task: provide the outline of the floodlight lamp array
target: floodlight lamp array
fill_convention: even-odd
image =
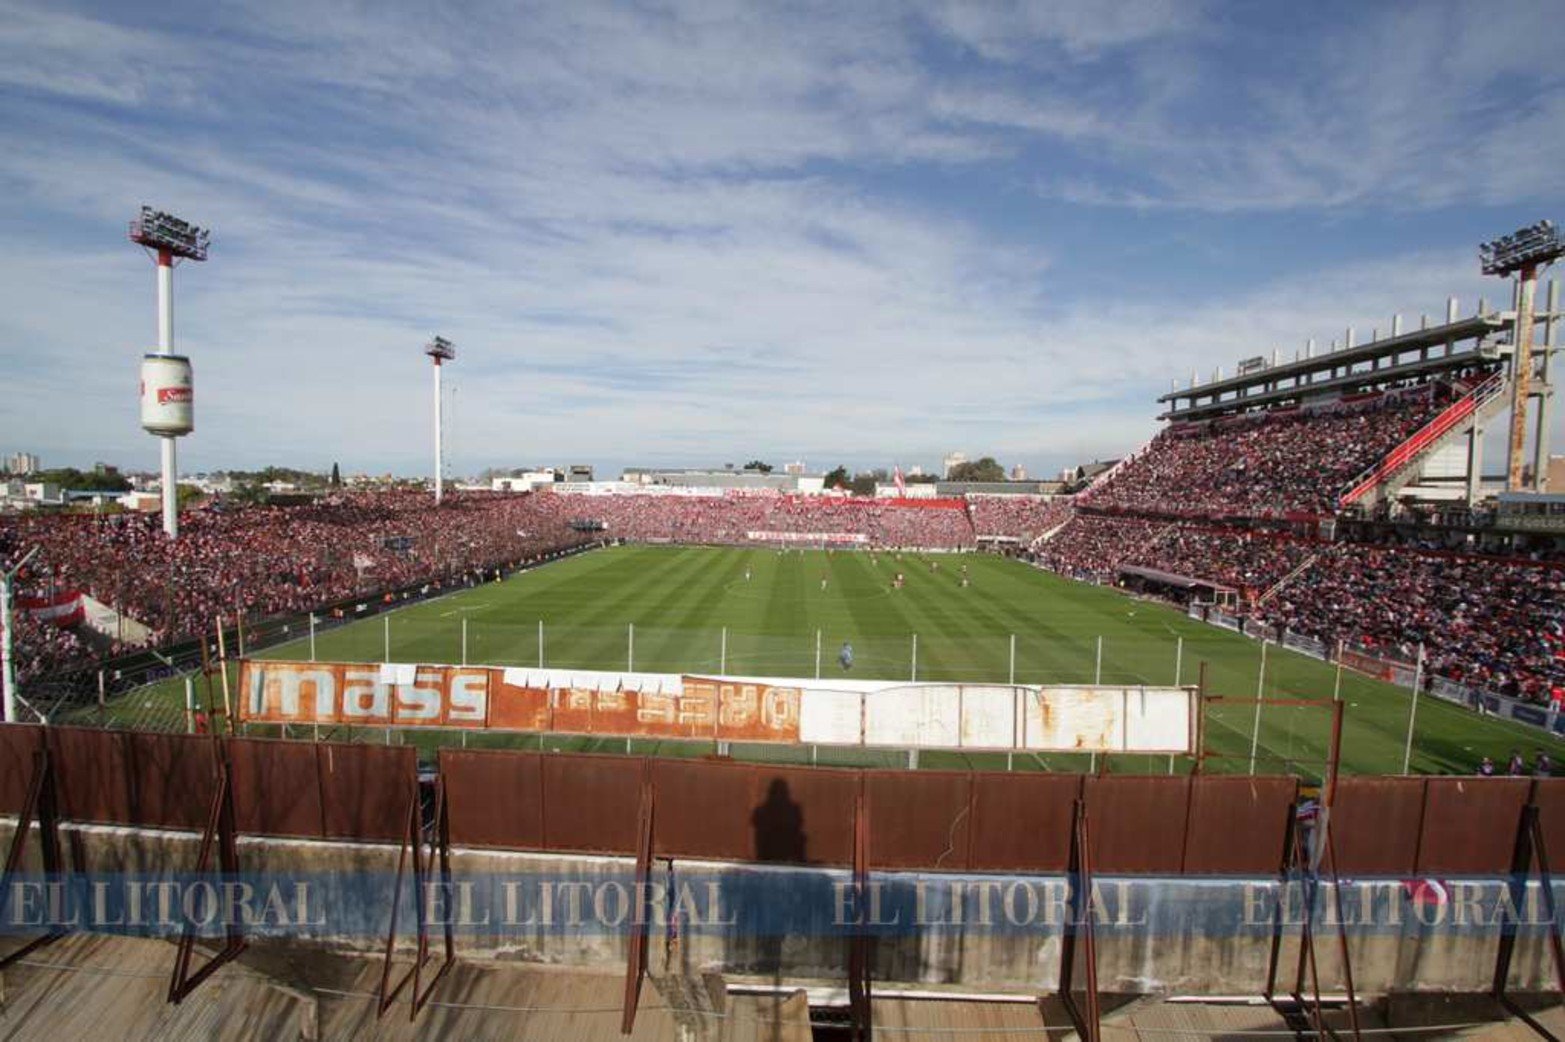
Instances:
[[[454,359],[456,353],[454,344],[444,337],[436,336],[425,348],[425,353],[437,361],[449,360]]]
[[[204,262],[208,254],[210,231],[143,204],[138,217],[129,223],[129,239],[143,246],[167,252],[176,257]]]
[[[1565,254],[1565,241],[1561,238],[1559,230],[1550,220],[1543,220],[1513,233],[1480,245],[1479,256],[1483,275],[1505,275],[1522,269],[1549,263]]]

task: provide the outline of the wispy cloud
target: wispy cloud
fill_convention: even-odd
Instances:
[[[288,2],[176,14],[12,6],[0,12],[0,224],[13,248],[0,255],[0,338],[14,395],[0,396],[4,440],[54,458],[150,460],[134,419],[134,362],[153,332],[150,268],[117,238],[136,205],[150,201],[217,228],[212,262],[178,272],[178,338],[197,361],[199,427],[184,455],[196,467],[280,461],[421,469],[426,455],[428,373],[417,346],[436,330],[457,340],[452,453],[459,467],[565,459],[710,461],[748,452],[835,460],[928,459],[953,446],[1000,451],[1038,466],[1123,451],[1154,430],[1152,397],[1177,377],[1397,307],[1438,309],[1446,291],[1476,294],[1465,228],[1429,239],[1429,209],[1482,203],[1500,220],[1561,195],[1551,174],[1565,121],[1560,92],[1525,47],[1505,48],[1524,16],[1419,9],[1369,13],[1305,34],[1170,2],[1103,11],[1103,5],[717,5],[693,2],[433,9],[393,3],[363,9]],[[1251,236],[1278,233],[1256,219],[1305,211],[1332,222],[1371,206],[1387,210],[1409,241],[1322,229],[1290,260]],[[1288,61],[1231,60],[1272,43]],[[1258,257],[1240,282],[1223,256]]]

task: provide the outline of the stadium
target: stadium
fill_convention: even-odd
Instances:
[[[167,997],[222,1017],[234,993],[263,993],[277,1031],[307,1011],[335,1031],[397,1033],[392,1022],[464,1031],[510,1012],[583,1030],[748,1038],[745,1032],[931,1030],[944,1017],[1002,1033],[1050,1023],[1088,1038],[1135,1021],[1144,994],[1257,994],[1270,1005],[1208,1008],[1202,1016],[1236,1030],[1356,1031],[1403,1016],[1403,959],[1417,957],[1436,995],[1481,994],[1531,1020],[1516,998],[1558,983],[1558,919],[1522,910],[1552,896],[1547,856],[1565,834],[1565,783],[1547,779],[1546,758],[1563,752],[1560,536],[1507,510],[1551,498],[1505,497],[1488,525],[1472,518],[1480,432],[1515,378],[1516,315],[1491,310],[1170,392],[1160,435],[1066,495],[891,496],[641,487],[601,481],[513,492],[338,492],[308,504],[187,512],[171,545],[153,515],[15,515],[2,528],[7,558],[36,550],[18,576],[16,723],[7,724],[8,890],[64,870],[66,836],[76,871],[336,879],[323,931],[307,942],[264,915],[213,927],[175,913],[162,923],[177,954]],[[741,905],[769,862],[789,888],[836,885],[848,903],[889,887],[887,918],[732,925],[711,910],[646,896],[659,872]],[[1164,955],[1159,924],[1128,932],[1065,899],[1047,924],[1016,885],[1057,876],[1117,879],[1119,900],[1156,913],[1164,894],[1217,885],[1192,906],[1210,920],[1199,949]],[[594,887],[594,909],[558,932],[442,918],[437,891],[509,871],[543,894],[562,876]],[[29,996],[72,966],[157,942],[106,926],[98,940],[43,918],[7,960],[30,974]],[[1240,885],[1286,906],[1289,886],[1377,911],[1348,929],[1341,908],[1276,929],[1217,926]],[[1473,931],[1428,944],[1455,920],[1405,880],[1471,888]],[[511,1000],[551,987],[582,995],[622,982],[625,1000],[589,1014]],[[960,896],[976,878],[1007,889],[998,930]],[[928,888],[940,909],[934,934],[895,925]],[[556,976],[507,979],[505,951],[551,965]],[[1536,320],[1543,358],[1554,346],[1554,287]],[[90,611],[115,630],[106,660],[92,656]],[[1427,930],[1386,929],[1404,898]],[[635,915],[602,906],[602,894],[642,894]],[[1476,780],[1483,761],[1539,776]],[[403,914],[366,927],[365,902]],[[1054,942],[1015,949],[1028,929]],[[952,941],[981,954],[951,962]],[[659,997],[638,1013],[645,979]],[[1508,764],[1522,746],[1542,761]]]
[[[310,11],[133,26],[90,12],[19,11],[0,90],[31,127],[100,138],[70,161],[49,144],[0,150],[0,176],[69,199],[72,296],[17,280],[11,394],[17,438],[78,461],[157,448],[157,470],[44,469],[19,451],[0,486],[0,1038],[644,1039],[670,1042],[1556,1039],[1565,1036],[1565,460],[1554,407],[1565,313],[1550,267],[1565,257],[1565,235],[1547,219],[1462,249],[1463,271],[1502,299],[1447,296],[1443,312],[1273,347],[1290,283],[1331,264],[1316,218],[1410,237],[1395,277],[1363,264],[1325,287],[1352,299],[1330,318],[1361,322],[1362,283],[1378,309],[1446,288],[1423,279],[1474,224],[1559,198],[1526,185],[1521,155],[1465,191],[1366,169],[1328,170],[1332,133],[1374,87],[1360,72],[1324,112],[1312,91],[1278,90],[1252,53],[1206,20],[1197,32],[1164,11],[729,14],[689,9],[530,11],[520,36],[476,9],[435,19]],[[128,412],[99,424],[89,363],[56,345],[119,310],[124,282],[99,278],[100,238],[152,261],[157,343],[140,357],[136,437]],[[1280,293],[1224,294],[1184,329],[1142,304],[1107,301],[1077,284],[1155,257],[1163,304],[1290,252]],[[233,223],[233,272],[206,268],[215,232],[148,203],[115,225],[79,180],[156,187]],[[1045,446],[1057,479],[953,453],[941,473],[903,472],[931,437]],[[815,473],[802,463],[690,468],[783,432],[811,457],[903,462]],[[1431,107],[1490,116],[1525,77],[1513,66],[1445,94],[1420,80]],[[1173,130],[1158,121],[1245,83],[1262,125],[1227,116],[1221,153],[1203,117]],[[191,460],[330,459],[354,451],[384,476],[274,467],[195,475]],[[1244,53],[1218,80],[1166,91],[1147,86],[1224,37]],[[1370,64],[1361,50],[1306,74],[1284,24],[1255,25],[1300,82]],[[512,467],[521,452],[599,459],[606,438],[633,466]],[[1504,125],[1548,159],[1558,110]],[[175,343],[174,268],[184,265],[196,332]],[[387,341],[425,373],[410,416]],[[1403,151],[1464,185],[1448,157],[1467,141]],[[0,205],[33,250],[39,234],[21,202]],[[1092,85],[1059,109],[1041,99],[1080,78]],[[1442,83],[1475,74],[1439,49]],[[856,100],[843,125],[803,117]],[[1041,242],[1071,244],[1048,263],[1023,254]],[[165,109],[201,128],[194,138],[160,122]],[[1139,155],[1133,178],[1093,179]]]

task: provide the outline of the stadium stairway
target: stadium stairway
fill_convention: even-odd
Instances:
[[[1321,555],[1320,551],[1309,555],[1306,559],[1271,586],[1255,601],[1255,608],[1265,605],[1270,599],[1284,588],[1293,580],[1316,562]]]
[[[1486,379],[1468,394],[1452,404],[1390,452],[1380,462],[1364,471],[1346,486],[1338,502],[1339,510],[1357,504],[1369,507],[1392,496],[1421,475],[1423,463],[1433,454],[1482,425],[1507,406],[1510,397],[1505,393],[1510,383],[1502,371]]]
[[[1035,549],[1050,540],[1067,526],[1076,515],[1073,508],[1065,519],[1058,524],[1039,534],[1029,545],[1029,549]]]

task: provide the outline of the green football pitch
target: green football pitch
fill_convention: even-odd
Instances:
[[[1400,772],[1412,704],[1411,693],[1272,645],[1264,651],[1255,641],[1193,621],[1176,609],[1054,576],[1023,564],[993,556],[640,546],[593,551],[494,583],[317,633],[312,653],[322,661],[492,664],[785,677],[832,677],[1109,685],[1197,683],[1204,665],[1207,693],[1235,700],[1207,706],[1203,719],[1210,771],[1235,772],[1254,770],[1321,776],[1330,734],[1330,709],[1271,704],[1274,699],[1344,700],[1343,770],[1358,773]],[[1418,701],[1411,764],[1414,773],[1471,773],[1484,754],[1503,764],[1511,750],[1545,747],[1558,759],[1565,749],[1539,732],[1424,696]],[[680,756],[712,755],[712,743],[481,733],[337,729],[329,738],[415,743],[423,749],[456,744]],[[1106,766],[1083,754],[923,752],[918,767],[953,769],[1084,770]],[[908,762],[904,751],[737,745],[729,750],[736,758],[829,765],[900,766]],[[128,726],[181,718],[183,681],[133,691],[86,718]],[[1109,757],[1108,770],[1135,773],[1189,771],[1190,758],[1126,753]],[[312,642],[303,638],[260,652],[258,657],[309,659]],[[844,642],[853,645],[852,672],[845,673],[837,658]]]

